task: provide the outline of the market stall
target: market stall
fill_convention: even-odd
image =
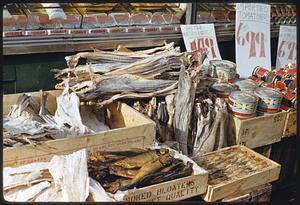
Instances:
[[[297,93],[296,16],[295,6],[290,4],[256,4],[194,3],[190,4],[144,3],[70,3],[42,4],[22,3],[5,5],[3,22],[3,42],[4,58],[8,59],[4,65],[3,132],[4,198],[9,201],[127,201],[131,202],[150,201],[178,201],[237,202],[272,201],[273,193],[281,189],[280,184],[287,172],[297,173],[296,160],[289,151],[281,154],[281,144],[289,145],[287,141],[296,137]],[[285,153],[289,153],[288,165],[283,159]],[[291,179],[285,188],[294,186]]]

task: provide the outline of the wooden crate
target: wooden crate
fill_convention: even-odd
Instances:
[[[154,144],[156,130],[155,127],[155,123],[150,119],[144,115],[138,112],[126,104],[118,102],[115,102],[105,107],[110,114],[109,115],[108,123],[112,129],[107,131],[100,132],[72,138],[66,138],[47,141],[41,144],[35,145],[26,145],[18,147],[7,148],[3,150],[3,166],[15,166],[40,161],[48,161],[55,154],[67,154],[83,148],[88,148],[89,152],[96,155],[97,151],[123,149],[121,148],[144,147]],[[45,107],[52,113],[54,113],[56,109],[56,96],[60,95],[61,91],[47,91],[48,95],[48,99]],[[10,95],[4,95],[3,100],[3,113],[6,114],[8,112],[11,105],[16,103],[20,94],[12,94]],[[39,103],[39,92],[30,93]]]
[[[210,202],[216,201],[235,193],[244,191],[276,180],[280,177],[279,176],[281,165],[265,157],[246,147],[242,145],[236,145],[234,146],[228,147],[212,152],[205,154],[201,157],[202,160],[205,159],[207,160],[211,158],[211,160],[217,155],[222,156],[219,160],[225,159],[229,154],[227,152],[237,154],[240,152],[245,152],[249,158],[257,157],[260,161],[261,160],[265,162],[269,165],[261,170],[257,170],[249,174],[245,174],[239,177],[233,176],[235,177],[228,177],[228,179],[220,182],[221,183],[211,185],[209,179],[208,184],[207,192],[201,196],[205,201]],[[206,167],[204,166],[195,159],[193,160],[206,170]],[[234,149],[236,151],[230,151]]]
[[[161,146],[170,150],[172,156],[182,159],[185,162],[189,161],[193,163],[193,175],[172,180],[161,183],[148,186],[141,188],[136,188],[128,190],[122,193],[119,192],[117,197],[115,194],[115,198],[119,201],[134,202],[155,202],[176,201],[183,200],[191,197],[198,196],[206,192],[207,188],[208,176],[208,172],[204,169],[200,167],[192,160],[186,156],[178,153],[178,152],[166,146]],[[50,161],[53,156],[53,153],[48,153],[45,161]],[[79,151],[81,148],[78,147],[71,152]],[[27,160],[23,164],[28,164],[33,162]],[[92,152],[91,155],[95,156],[96,153]],[[68,154],[66,153],[60,153],[56,155]],[[5,168],[8,165],[4,165]],[[134,147],[133,145],[129,147]],[[144,147],[149,147],[148,145]],[[122,149],[122,147],[119,148]]]
[[[286,120],[285,120],[283,132],[282,137],[288,137],[295,136],[297,133],[296,126],[297,128],[297,112],[295,111],[293,112],[287,112]]]
[[[239,192],[233,194],[222,199],[222,202],[269,202],[271,198],[272,189],[272,185],[269,183],[262,185],[254,188]]]
[[[254,148],[259,147],[277,142],[281,140],[284,127],[284,123],[286,118],[287,112],[280,112],[269,115],[261,116],[243,120],[241,120],[231,115],[230,114],[229,121],[229,142],[231,145],[240,144],[244,145],[250,148]]]
[[[185,162],[189,161],[193,163],[194,174],[190,176],[185,177],[169,181],[153,185],[141,188],[128,190],[125,192],[127,192],[123,197],[122,201],[131,202],[165,202],[178,201],[197,196],[206,192],[207,188],[208,176],[208,172],[204,169],[200,167],[192,160],[186,156],[178,153],[177,151],[173,150],[166,146],[162,146],[171,150],[171,152],[175,153],[176,158],[180,158]]]

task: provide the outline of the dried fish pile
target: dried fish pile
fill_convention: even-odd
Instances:
[[[236,179],[242,178],[248,176],[269,166],[268,162],[263,160],[257,156],[251,154],[245,150],[242,150],[236,147],[234,147],[229,149],[220,151],[221,152],[216,152],[202,156],[197,156],[192,159],[201,167],[209,171],[209,176],[208,185],[214,185],[222,183],[227,183],[231,182]]]
[[[226,103],[224,99],[218,98],[214,95],[206,91],[206,95],[202,95],[196,99],[194,109],[193,116],[193,120],[194,124],[190,127],[192,128],[191,140],[188,141],[193,143],[190,150],[193,156],[200,156],[204,154],[227,146],[228,142],[227,136],[228,116],[227,107]]]
[[[164,46],[141,51],[131,51],[127,49],[118,50],[110,52],[97,50],[90,52],[79,53],[75,55],[66,57],[68,68],[61,70],[53,70],[56,72],[55,77],[63,82],[56,84],[56,89],[63,89],[68,86],[73,92],[78,93],[81,101],[98,101],[99,106],[107,104],[115,100],[123,98],[144,98],[156,96],[164,96],[176,92],[178,78],[181,69],[186,67],[189,63],[189,56],[185,53],[181,53],[178,48],[174,48],[174,43],[169,43]],[[78,65],[79,59],[86,59],[87,65]]]
[[[119,151],[107,152],[103,152],[96,157],[90,157],[88,163],[89,175],[100,183],[107,192],[114,193],[118,191],[123,191],[134,188],[134,187],[139,188],[155,184],[164,182],[191,175],[193,174],[193,163],[188,161],[186,164],[180,159],[174,158],[169,151],[169,149],[163,148],[158,149],[134,149]]]
[[[156,124],[156,139],[160,142],[176,141],[175,140],[173,132],[173,118],[175,109],[174,108],[174,94],[169,95],[160,97],[153,97],[149,99],[146,99],[136,100],[133,102],[131,102],[133,108],[142,113],[146,115],[153,120]]]
[[[47,99],[47,93],[41,91],[40,100],[40,104],[31,96],[26,94],[21,95],[15,105],[12,105],[8,114],[3,116],[3,126],[4,130],[3,135],[3,142],[4,148],[9,147],[16,147],[28,144],[35,144],[50,140],[76,136],[96,132],[107,130],[110,128],[104,124],[104,115],[103,110],[98,111],[91,106],[80,106],[79,100],[75,93],[67,94],[63,93],[61,96],[57,97],[57,109],[54,115],[49,112],[45,107]]]
[[[93,202],[96,198],[100,201],[113,201],[106,193],[100,185],[93,179],[89,178],[87,168],[87,150],[83,149],[69,155],[63,156],[54,156],[50,162],[42,162],[29,164],[17,167],[5,167],[3,170],[3,191],[4,197],[7,201],[24,202],[67,202],[74,201],[81,202],[89,200]]]

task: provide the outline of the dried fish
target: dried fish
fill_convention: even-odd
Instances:
[[[11,195],[5,199],[7,200],[10,201],[22,202],[26,202],[29,201],[33,198],[43,190],[50,186],[50,183],[46,181],[44,181],[39,183],[38,183],[30,187],[28,187],[19,191],[12,195]]]
[[[112,164],[112,166],[121,166],[121,167],[129,169],[138,168],[142,167],[143,165],[149,161],[151,161],[157,159],[158,157],[155,150],[151,150],[149,151],[136,156],[130,157],[123,159],[117,161]]]
[[[147,149],[147,151],[140,153],[135,156],[127,157],[123,159],[113,162],[109,162],[102,159],[106,157],[103,157],[98,159],[90,156],[88,168],[90,176],[98,181],[103,187],[107,191],[111,193],[115,193],[119,190],[122,191],[135,187],[137,188],[174,179],[181,177],[190,175],[193,173],[192,164],[188,163],[186,164],[180,159],[175,158],[170,155],[169,149],[163,148],[158,149],[154,150]],[[96,176],[99,174],[103,175],[99,177]],[[106,156],[104,153],[102,155]]]
[[[174,131],[176,140],[179,142],[180,150],[184,153],[182,154],[188,155],[188,151],[187,147],[188,141],[189,127],[191,119],[191,115],[194,101],[195,97],[195,93],[198,81],[197,77],[198,73],[190,67],[186,72],[184,68],[182,68],[181,73],[179,79],[178,89],[175,98],[175,108],[176,106],[174,117]]]

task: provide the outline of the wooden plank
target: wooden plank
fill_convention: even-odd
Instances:
[[[115,102],[108,106],[107,110],[111,110],[111,116],[109,120],[114,121],[109,124],[114,124],[115,129],[71,138],[67,138],[47,141],[41,144],[35,145],[26,145],[19,147],[7,148],[3,150],[3,166],[16,166],[33,162],[42,161],[47,161],[52,158],[53,155],[58,154],[67,154],[83,148],[88,148],[90,154],[96,155],[98,150],[115,150],[123,148],[142,147],[148,146],[154,143],[156,130],[154,122],[144,115],[138,112],[126,104]],[[14,104],[17,100],[19,94],[14,94],[12,95],[4,95],[4,101],[6,112],[8,111],[10,104]],[[55,110],[56,106],[55,96],[56,96],[61,92],[53,91],[49,91],[50,95],[53,99],[48,101],[45,107]],[[36,93],[31,93],[35,98],[40,93]]]
[[[293,112],[288,112],[287,115],[285,122],[283,131],[283,135],[281,136],[286,137],[296,136],[297,132],[296,128],[297,126],[297,112],[295,111]]]
[[[249,157],[251,156],[255,156],[263,160],[269,164],[269,166],[260,171],[257,171],[241,178],[234,178],[229,180],[231,181],[222,182],[216,185],[208,185],[207,193],[201,196],[204,200],[210,202],[219,200],[234,193],[247,190],[252,188],[258,186],[277,180],[279,176],[281,166],[277,163],[258,153],[242,145],[234,145],[236,146],[229,147],[222,149],[203,155],[202,157],[209,155],[214,155],[215,153],[225,151],[231,149],[236,148],[240,149],[249,153]]]
[[[222,199],[222,202],[269,202],[272,190],[272,185],[269,183],[259,186],[243,191],[239,191],[233,194]]]
[[[231,145],[236,144],[241,144],[251,148],[261,147],[262,146],[271,144],[280,141],[283,133],[285,119],[287,114],[286,112],[280,112],[269,115],[252,118],[244,120],[241,120],[235,117],[231,116],[230,115],[229,132],[229,141]]]
[[[141,201],[146,202],[157,202],[174,201],[178,201],[205,193],[207,188],[208,172],[204,173],[182,178],[162,183],[156,185],[148,186],[144,188],[137,189],[133,191],[129,191],[124,197],[124,201],[133,202]]]

